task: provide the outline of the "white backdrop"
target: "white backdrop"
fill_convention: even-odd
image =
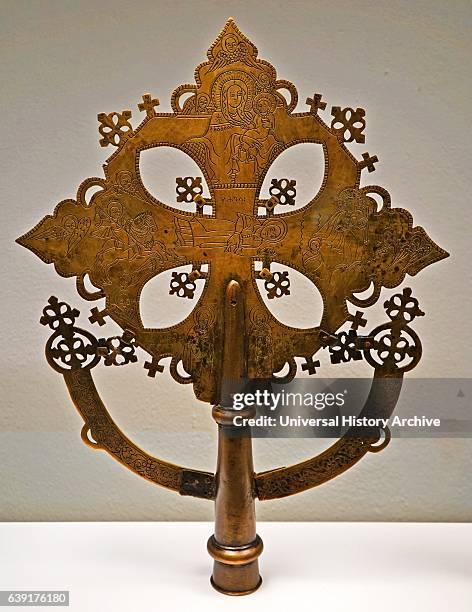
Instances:
[[[470,247],[469,156],[470,37],[466,36],[471,17],[470,2],[372,0],[313,2],[163,1],[3,1],[1,6],[2,174],[1,272],[2,276],[2,379],[0,419],[0,520],[196,520],[212,518],[212,503],[179,496],[145,482],[100,452],[92,452],[80,440],[81,421],[68,396],[62,378],[47,366],[43,353],[48,331],[37,323],[48,296],[54,294],[81,308],[83,327],[90,306],[76,295],[73,279],[64,279],[13,241],[63,199],[74,196],[83,178],[101,175],[101,164],[112,151],[98,147],[97,113],[134,108],[146,91],[161,99],[160,111],[170,111],[170,94],[177,85],[193,81],[193,72],[230,15],[259,48],[259,56],[275,65],[279,78],[293,81],[299,92],[299,110],[305,109],[304,98],[320,91],[327,102],[326,122],[332,105],[366,108],[366,144],[350,147],[358,158],[366,150],[380,158],[376,173],[363,176],[363,184],[380,184],[390,191],[393,205],[405,206],[438,244],[450,252],[451,257],[422,271],[416,279],[407,278],[427,315],[413,324],[423,341],[424,355],[414,374],[418,377],[470,377]],[[351,471],[332,482],[291,499],[258,504],[258,517],[265,520],[471,520],[472,512],[470,477],[471,440],[436,440],[394,440],[385,452],[369,456]],[[208,406],[195,401],[190,386],[178,386],[166,373],[153,380],[146,376],[141,366],[95,369],[99,390],[114,417],[131,438],[161,458],[212,471],[215,463],[215,430]],[[311,456],[319,448],[313,440],[255,441],[255,467],[260,471]],[[302,283],[277,312],[287,322],[310,324],[318,306],[315,297]],[[173,191],[175,176],[186,175],[177,158],[147,159],[143,172],[151,188]],[[172,317],[182,316],[184,305],[164,294],[156,281],[146,288],[143,306],[145,321],[166,323],[161,310],[171,308]],[[280,176],[296,177],[300,191],[320,179],[306,169],[308,152],[281,161]],[[381,304],[392,291],[384,291],[369,320],[372,324],[382,319]],[[370,371],[359,365],[343,369],[342,374],[361,375]],[[118,328],[108,323],[107,336]]]

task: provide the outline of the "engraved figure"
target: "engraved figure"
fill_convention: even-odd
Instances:
[[[241,254],[243,249],[257,249],[268,244],[272,244],[280,241],[285,237],[287,230],[286,222],[281,219],[273,219],[262,220],[243,213],[237,213],[238,218],[232,235],[228,238],[225,249],[226,252],[233,252],[237,254]]]
[[[337,211],[330,216],[325,223],[312,234],[308,242],[308,248],[303,254],[303,262],[306,269],[312,273],[319,272],[326,267],[332,275],[334,270],[342,272],[361,263],[365,257],[368,234],[369,217],[376,209],[375,202],[354,188],[349,187],[343,190],[337,197],[335,201]]]
[[[265,91],[255,96],[257,83],[252,76],[239,71],[228,71],[219,76],[212,85],[212,98],[215,110],[212,114],[208,128],[202,136],[190,139],[186,145],[189,151],[198,157],[206,167],[213,183],[235,183],[237,178],[242,182],[247,181],[253,182],[257,180],[262,171],[273,148],[278,142],[275,136],[275,122],[274,113],[277,103],[274,95]]]
[[[240,168],[240,163],[254,162],[254,175],[257,180],[273,147],[277,144],[277,140],[274,135],[275,122],[274,113],[276,105],[275,97],[268,93],[261,93],[255,98],[253,106],[255,114],[250,126],[245,131],[243,134],[234,134],[231,138],[230,142],[231,152],[231,166],[230,175],[234,183],[237,174]]]
[[[61,224],[57,224],[33,235],[34,239],[39,240],[50,240],[67,241],[67,249],[66,254],[69,256],[73,248],[77,246],[85,236],[87,233],[91,224],[90,219],[86,217],[79,218],[75,215],[70,214],[63,217]]]
[[[252,363],[254,368],[254,377],[257,378],[271,377],[273,370],[273,356],[274,351],[271,328],[268,315],[264,312],[256,308],[251,313],[250,317],[252,324],[249,335],[249,347],[250,363]]]
[[[99,276],[102,284],[111,284],[110,269],[122,260],[132,261],[141,258],[147,258],[144,266],[123,277],[125,284],[129,284],[133,277],[137,278],[139,274],[149,268],[154,270],[157,262],[160,267],[169,256],[163,243],[154,239],[158,228],[151,213],[146,211],[139,214],[132,218],[125,212],[122,203],[117,200],[113,200],[98,207],[94,218],[95,228],[91,235],[102,239],[103,243],[95,258],[94,272]]]
[[[253,56],[254,52],[249,44],[244,41],[239,39],[233,32],[225,36],[221,42],[221,48],[216,52],[208,69],[208,72],[217,70],[231,63],[240,62],[250,66],[257,67],[256,63]]]
[[[182,355],[182,360],[185,370],[191,374],[194,375],[203,369],[209,372],[213,371],[214,355],[214,341],[213,326],[215,319],[215,314],[213,310],[207,307],[200,307],[194,314],[194,319],[195,323],[189,332],[185,346]]]

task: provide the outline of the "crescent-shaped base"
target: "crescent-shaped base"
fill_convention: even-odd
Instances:
[[[169,463],[151,455],[141,449],[124,434],[113,420],[99,396],[90,370],[81,369],[63,374],[65,381],[74,404],[85,422],[81,438],[92,448],[106,451],[123,465],[140,476],[154,483],[185,495],[214,500],[215,496],[215,474]],[[339,440],[322,453],[299,463],[255,474],[255,488],[257,497],[261,500],[274,499],[296,494],[322,484],[348,470],[369,452],[377,452],[385,447],[389,440],[388,433],[381,445],[376,445],[381,437],[381,431],[374,432],[372,438],[360,437],[351,429]],[[373,381],[369,395],[360,416],[368,416],[375,413],[377,406],[382,405],[382,413],[388,416],[392,414],[400,393],[403,379],[402,372],[395,377],[383,377],[379,371]]]

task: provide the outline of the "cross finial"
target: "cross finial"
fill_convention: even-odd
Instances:
[[[367,168],[369,172],[370,173],[374,171],[375,169],[375,165],[373,165],[379,161],[377,156],[376,155],[372,156],[370,156],[368,152],[362,153],[363,161],[359,162],[359,167],[362,171],[363,168]]]
[[[152,357],[151,361],[146,361],[144,364],[144,368],[148,370],[148,376],[153,378],[155,377],[157,372],[162,373],[164,370],[164,366],[160,365],[159,362],[160,359],[156,359],[155,357]]]
[[[156,115],[155,109],[160,103],[158,97],[152,99],[151,94],[147,93],[142,95],[143,102],[138,104],[138,108],[141,112],[145,110],[147,117],[152,117]]]
[[[93,307],[91,310],[91,316],[89,316],[89,321],[92,323],[98,323],[100,327],[106,324],[105,317],[109,316],[108,311],[106,308],[100,311],[97,307]]]
[[[316,115],[319,109],[324,111],[328,103],[322,101],[322,94],[315,93],[312,98],[306,98],[306,102],[310,107],[310,113]]]
[[[316,369],[320,367],[320,362],[319,360],[313,361],[313,356],[309,356],[311,357],[305,358],[305,363],[301,365],[301,369],[306,372],[310,375],[312,375],[316,373]]]
[[[349,317],[350,322],[351,320],[351,329],[355,331],[356,331],[361,327],[365,327],[367,323],[367,319],[364,317],[362,312],[360,311],[356,311],[355,315],[350,314]]]

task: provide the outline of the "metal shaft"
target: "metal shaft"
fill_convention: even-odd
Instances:
[[[221,400],[220,405],[213,408],[213,416],[218,425],[218,455],[216,475],[215,526],[215,534],[208,540],[208,551],[214,559],[214,565],[211,583],[220,592],[231,595],[241,595],[251,593],[259,587],[262,580],[259,574],[258,559],[263,547],[262,541],[256,533],[254,475],[251,433],[249,427],[241,427],[233,425],[233,417],[237,414],[244,418],[253,416],[253,409],[236,410],[231,406],[230,397],[231,391],[241,391],[246,373],[246,350],[244,316],[244,297],[240,284],[232,280],[227,286],[225,298],[225,338],[220,394]]]

